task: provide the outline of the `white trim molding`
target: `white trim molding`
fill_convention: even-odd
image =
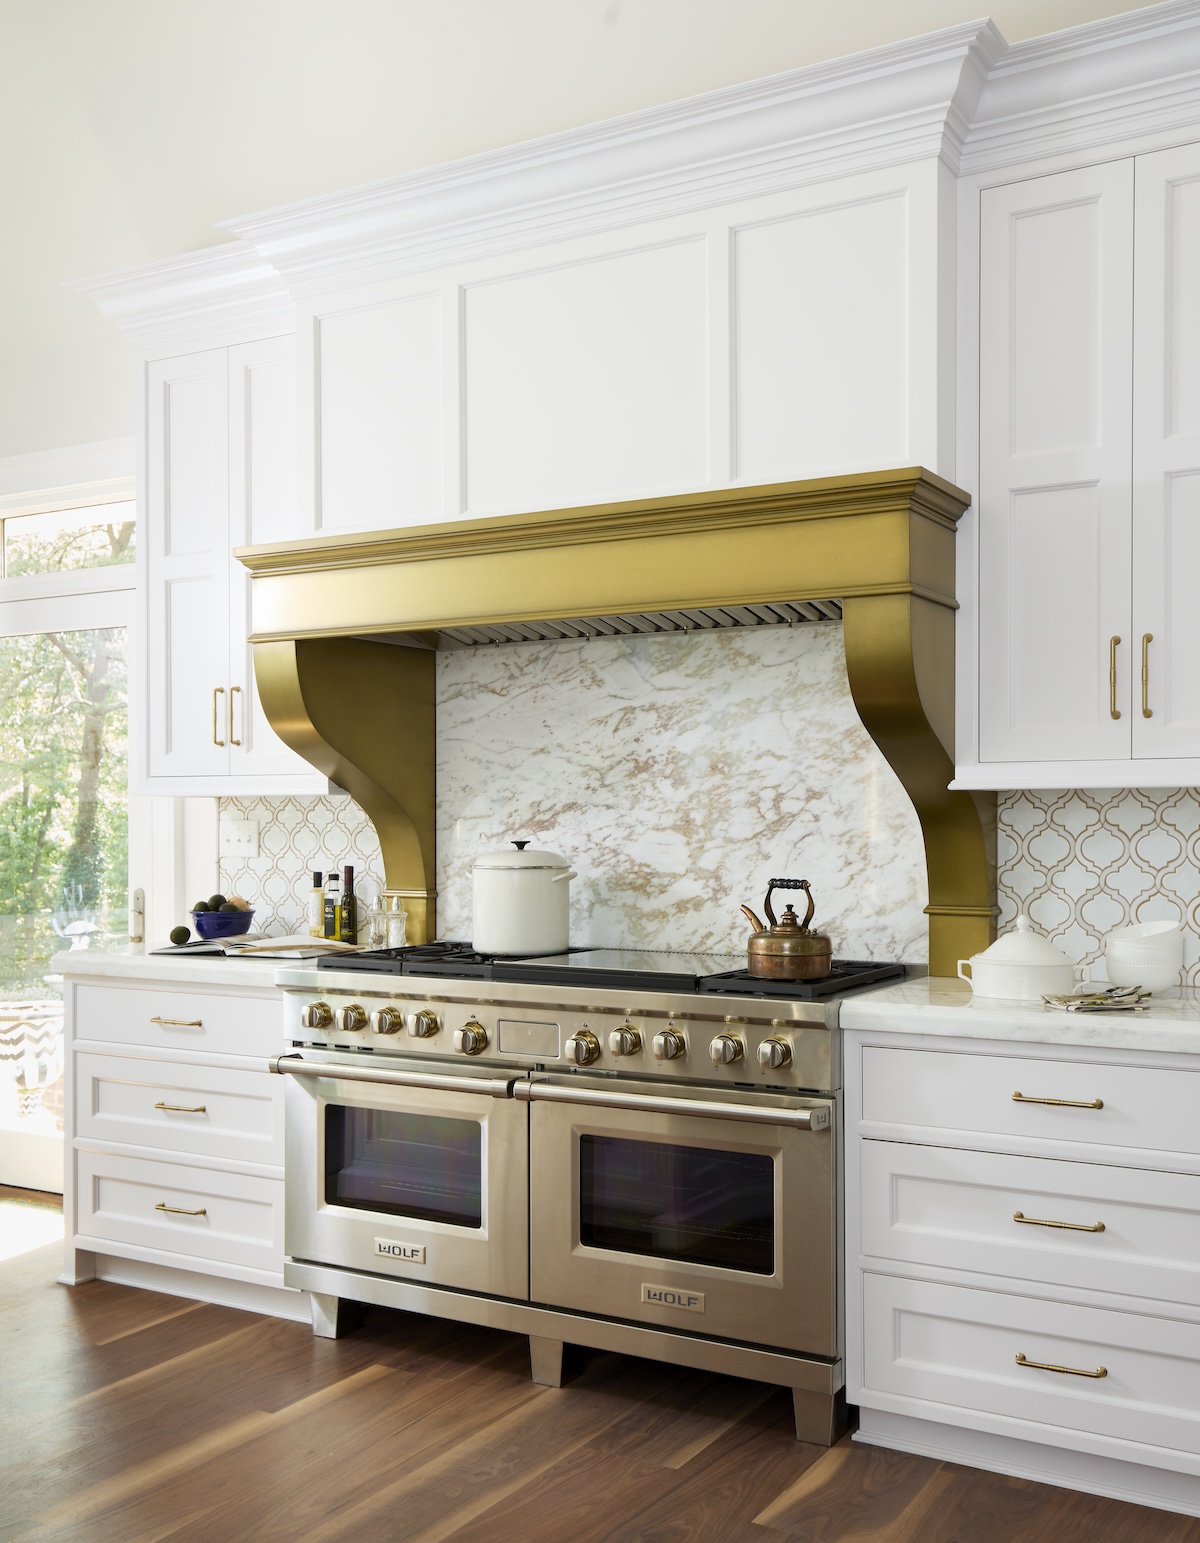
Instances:
[[[1011,46],[986,19],[318,198],[221,222],[220,228],[237,239],[196,253],[77,283],[147,358],[291,332],[293,298],[379,281],[859,173],[935,157],[955,176],[993,171],[1042,158],[1068,156],[1078,163],[1134,139],[1171,143],[1200,133],[1200,0],[1168,1]]]
[[[134,498],[135,466],[135,442],[132,436],[20,454],[0,459],[0,518],[127,500]]]
[[[288,289],[277,271],[246,243],[232,241],[183,256],[76,282],[67,286],[92,298],[104,316],[121,328],[134,350],[144,358],[164,357],[294,332],[294,308]]]
[[[354,282],[386,280],[445,264],[601,231],[851,174],[942,155],[953,168],[993,62],[1005,52],[1004,39],[986,20],[743,84],[310,201],[223,222],[280,272],[297,295]]]

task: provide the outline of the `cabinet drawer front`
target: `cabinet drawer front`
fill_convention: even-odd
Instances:
[[[934,1140],[938,1131],[954,1131],[1166,1152],[1195,1153],[1197,1108],[1200,1104],[1200,1073],[1088,1063],[868,1046],[863,1049],[861,1117],[866,1123],[928,1130]],[[1045,1099],[1064,1100],[1067,1106],[1037,1101]]]
[[[226,996],[156,987],[107,987],[80,985],[75,994],[75,1041],[84,1049],[88,1040],[126,1044],[141,1048],[166,1048],[263,1057],[280,1053],[283,1044],[281,1004],[275,999]]]
[[[994,1275],[1200,1306],[1200,1176],[866,1140],[862,1143],[861,1206],[863,1253],[874,1257]]]
[[[283,1267],[283,1184],[280,1180],[217,1172],[149,1159],[81,1151],[76,1154],[78,1185],[78,1230],[86,1237],[156,1249],[197,1259],[281,1272]]]
[[[1190,1324],[878,1275],[864,1276],[864,1388],[942,1406],[967,1410],[1133,1442],[1200,1457],[1200,1328]],[[1102,1377],[1018,1365],[1017,1358],[1090,1374],[1105,1369]],[[1030,1430],[1031,1439],[1040,1439],[1041,1430]]]
[[[193,1154],[280,1166],[283,1161],[283,1080],[264,1071],[243,1071],[226,1068],[81,1053],[76,1056],[77,1133],[81,1138],[145,1146],[185,1156]]]

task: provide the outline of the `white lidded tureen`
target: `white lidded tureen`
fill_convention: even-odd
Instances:
[[[576,875],[565,858],[550,851],[528,850],[528,841],[514,841],[509,848],[482,852],[473,864],[473,945],[481,953],[514,956],[550,955],[565,952],[569,946],[569,884]]]
[[[976,997],[1039,1002],[1044,994],[1069,994],[1075,989],[1075,966],[1068,956],[1032,928],[1028,917],[1021,913],[1016,920],[1015,929],[1001,936],[986,950],[958,963],[958,976],[971,984]]]

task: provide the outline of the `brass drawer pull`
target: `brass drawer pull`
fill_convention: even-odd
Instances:
[[[1020,1367],[1049,1371],[1054,1373],[1070,1375],[1093,1379],[1105,1378],[1108,1374],[1106,1369],[1103,1365],[1092,1371],[1073,1368],[1068,1366],[1037,1362],[1028,1360],[1023,1354],[1018,1352],[1015,1357],[1016,1364]]]
[[[150,1018],[150,1022],[161,1026],[194,1028],[200,1028],[204,1026],[202,1020],[176,1020],[155,1015]]]
[[[1029,1218],[1019,1211],[1013,1213],[1014,1222],[1024,1224],[1064,1230],[1073,1230],[1092,1233],[1101,1233],[1106,1230],[1104,1222],[1100,1222],[1093,1224],[1079,1224],[1060,1221]]]
[[[1142,714],[1145,719],[1153,716],[1153,712],[1149,704],[1149,646],[1153,639],[1153,634],[1145,633],[1142,639],[1141,681],[1142,693]]]
[[[160,1101],[155,1103],[154,1108],[161,1111],[170,1112],[180,1112],[192,1114],[207,1114],[206,1106],[176,1106]]]
[[[229,695],[228,718],[228,738],[231,746],[240,747],[242,742],[240,738],[234,738],[234,698],[241,693],[241,686],[231,686]]]
[[[218,737],[218,695],[223,697],[225,693],[225,687],[214,688],[213,695],[212,718],[212,739],[215,746],[220,747],[225,747],[226,741]]]
[[[1101,1110],[1104,1106],[1102,1099],[1095,1099],[1091,1101],[1078,1101],[1025,1095],[1016,1090],[1012,1096],[1013,1101],[1025,1103],[1062,1107],[1093,1109]]]
[[[155,1206],[156,1211],[173,1214],[177,1214],[189,1216],[206,1216],[207,1212],[205,1206],[198,1209],[190,1209],[174,1207],[160,1201]]]
[[[1121,712],[1117,704],[1117,648],[1121,642],[1120,636],[1115,635],[1110,638],[1109,676],[1110,698],[1110,718],[1118,721],[1121,717]]]

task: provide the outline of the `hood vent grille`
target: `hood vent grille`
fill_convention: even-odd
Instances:
[[[438,635],[441,645],[460,648],[490,645],[639,634],[646,635],[777,625],[791,626],[842,621],[842,604],[837,599],[763,604],[562,619],[495,623],[441,629]]]

